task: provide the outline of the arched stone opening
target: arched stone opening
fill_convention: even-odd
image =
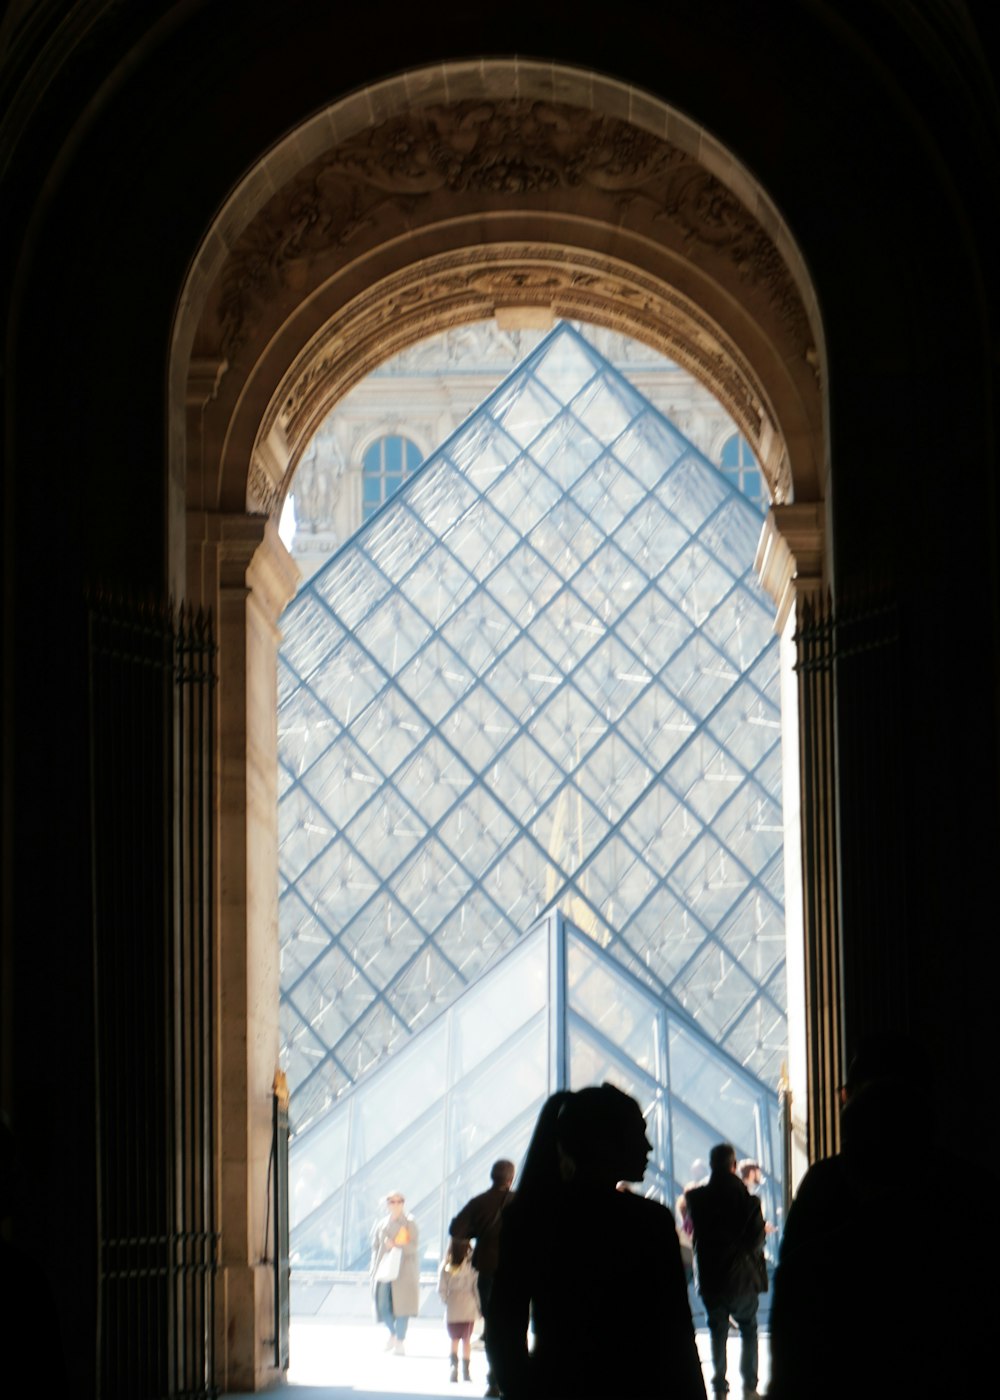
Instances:
[[[170,369],[171,571],[176,593],[216,610],[219,642],[218,818],[220,1003],[222,1304],[217,1332],[225,1388],[257,1387],[271,1375],[271,1275],[258,1253],[265,1226],[271,1083],[277,1059],[277,916],[275,746],[277,619],[295,587],[295,569],[277,536],[277,518],[296,466],[324,412],[378,363],[430,333],[494,315],[575,317],[623,331],[661,350],[703,379],[729,411],[758,455],[774,501],[758,560],[790,649],[796,591],[816,589],[824,573],[823,503],[826,468],[822,333],[808,278],[787,230],[759,187],[708,134],[644,93],[590,73],[538,63],[492,62],[421,69],[354,95],[292,133],[250,172],[217,218],[192,266],[176,317]]]

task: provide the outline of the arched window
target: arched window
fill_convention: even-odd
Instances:
[[[723,472],[762,513],[768,509],[769,500],[763,477],[749,443],[742,435],[734,433],[723,445],[720,465]]]
[[[387,501],[420,464],[422,455],[416,445],[408,439],[395,435],[388,435],[380,438],[370,446],[363,458],[363,477],[362,518],[366,520]]]

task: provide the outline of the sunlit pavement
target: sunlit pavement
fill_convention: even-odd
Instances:
[[[472,1383],[448,1383],[448,1340],[441,1320],[411,1322],[406,1341],[406,1354],[401,1357],[384,1353],[385,1330],[372,1324],[345,1324],[297,1317],[291,1323],[288,1389],[295,1389],[303,1400],[354,1400],[385,1395],[401,1397],[436,1396],[456,1400],[463,1396],[482,1396],[486,1382],[486,1359],[483,1350],[472,1350]],[[739,1378],[739,1337],[731,1334],[728,1365],[731,1395],[738,1400],[742,1393]],[[765,1390],[768,1376],[767,1336],[761,1333],[759,1389]],[[710,1374],[708,1333],[703,1331],[696,1336],[708,1386]],[[655,1366],[656,1348],[650,1346],[650,1365]]]

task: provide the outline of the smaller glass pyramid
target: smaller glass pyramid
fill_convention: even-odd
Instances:
[[[332,1272],[367,1276],[370,1228],[387,1189],[401,1188],[420,1228],[422,1269],[437,1274],[449,1221],[465,1201],[484,1188],[492,1161],[503,1156],[521,1164],[542,1102],[554,1089],[610,1081],[639,1100],[653,1148],[641,1190],[671,1206],[690,1181],[705,1175],[711,1145],[723,1139],[764,1168],[766,1218],[778,1220],[781,1197],[780,1141],[775,1098],[716,1047],[686,1013],[672,1009],[556,911],[545,917],[419,1037],[340,1098],[334,1110],[292,1139],[291,1257],[296,1279]]]

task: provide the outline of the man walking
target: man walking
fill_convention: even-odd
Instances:
[[[512,1188],[515,1172],[514,1163],[500,1158],[491,1168],[491,1187],[467,1202],[449,1224],[450,1237],[476,1241],[472,1256],[472,1266],[477,1270],[480,1301],[484,1322],[484,1334],[489,1324],[489,1302],[499,1258],[499,1239],[503,1211],[514,1198]],[[498,1396],[499,1392],[489,1375],[486,1396]]]
[[[706,1309],[711,1340],[713,1368],[713,1390],[717,1396],[727,1394],[727,1342],[730,1316],[738,1325],[741,1337],[741,1372],[744,1400],[756,1400],[758,1373],[757,1317],[759,1293],[766,1290],[767,1280],[763,1251],[765,1229],[759,1200],[750,1194],[736,1172],[736,1153],[731,1144],[723,1143],[712,1148],[709,1159],[710,1176],[706,1185],[685,1192],[692,1226],[698,1288]]]

